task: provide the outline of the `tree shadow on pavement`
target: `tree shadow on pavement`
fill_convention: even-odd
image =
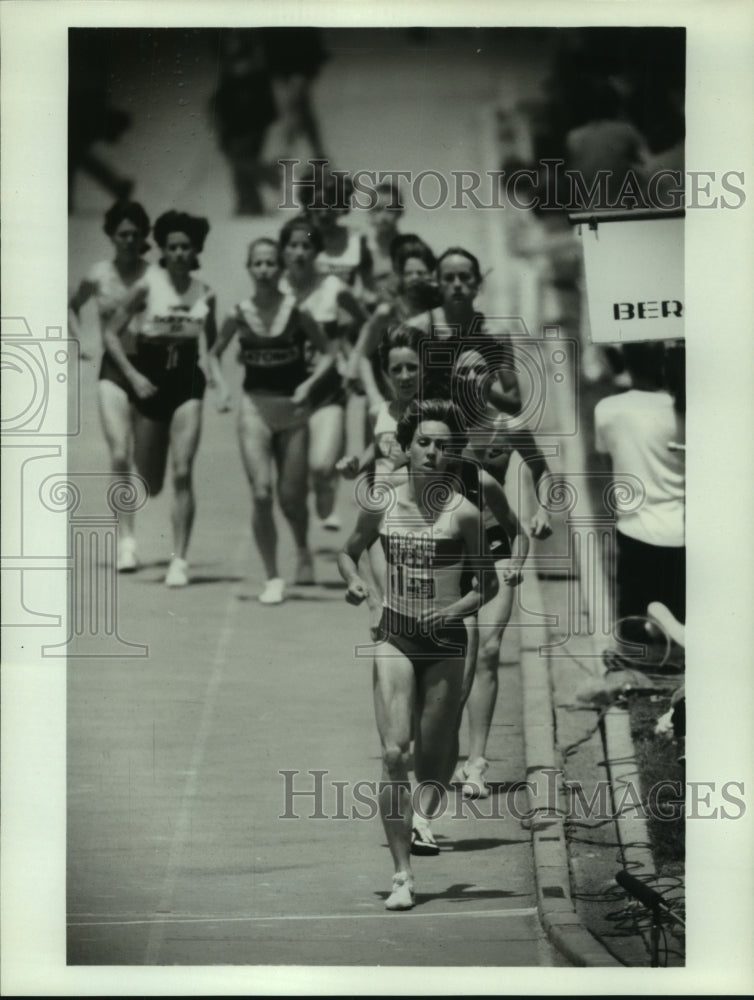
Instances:
[[[455,840],[447,844],[443,844],[441,835],[436,837],[443,853],[447,852],[470,852],[487,850],[491,850],[501,846],[518,845],[526,842],[530,839],[527,835],[517,839],[495,838],[479,838]]]

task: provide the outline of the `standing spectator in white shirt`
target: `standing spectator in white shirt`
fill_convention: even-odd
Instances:
[[[623,345],[623,355],[632,380],[632,389],[603,399],[595,407],[596,450],[609,456],[616,483],[625,475],[638,477],[646,494],[640,503],[627,505],[630,509],[617,513],[617,561],[616,578],[618,618],[633,615],[645,615],[650,601],[661,601],[681,623],[685,621],[685,475],[683,451],[678,448],[685,440],[684,416],[665,387],[665,345],[657,342]]]

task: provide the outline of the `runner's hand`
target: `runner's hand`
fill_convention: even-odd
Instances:
[[[216,398],[216,408],[219,413],[224,413],[229,412],[232,408],[232,402],[229,390],[225,387],[219,388],[218,386]]]
[[[359,463],[359,456],[351,455],[342,458],[336,462],[335,468],[346,480],[354,479],[358,471]]]
[[[505,585],[512,588],[521,584],[523,579],[523,575],[519,567],[514,566],[510,566],[501,570],[501,578]]]
[[[540,507],[530,521],[530,532],[532,537],[536,539],[545,539],[552,534],[552,529],[548,513]]]
[[[291,401],[293,405],[299,406],[307,403],[309,396],[309,385],[306,383],[301,383],[294,391],[291,397]]]
[[[417,621],[423,630],[431,632],[442,627],[445,617],[442,612],[436,611],[430,611],[418,616]]]
[[[141,400],[146,400],[152,397],[157,391],[157,387],[145,376],[140,373],[136,373],[131,379],[132,386],[137,397]]]
[[[369,595],[369,591],[365,583],[359,578],[355,578],[349,583],[345,597],[346,602],[355,606],[360,605]]]

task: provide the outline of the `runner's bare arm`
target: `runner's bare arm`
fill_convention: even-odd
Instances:
[[[220,359],[236,333],[238,327],[238,323],[235,316],[231,315],[226,317],[215,340],[210,347],[209,354],[211,358]]]
[[[211,350],[217,339],[218,334],[217,323],[216,296],[213,294],[207,298],[208,312],[205,322],[205,337],[208,350]]]
[[[358,572],[358,563],[362,553],[370,548],[379,537],[379,526],[382,515],[381,511],[360,510],[355,528],[338,555],[337,563],[340,574],[347,585],[346,602],[356,605],[361,603],[369,596],[369,588]]]
[[[69,335],[80,342],[82,338],[82,330],[79,313],[82,308],[96,292],[96,285],[89,278],[84,278],[69,299],[68,310],[68,321]],[[90,356],[82,349],[80,358],[87,360]]]
[[[360,362],[366,358],[371,358],[382,339],[387,329],[388,317],[390,309],[388,305],[383,303],[375,311],[363,325],[348,360],[347,381],[356,382],[360,379]]]
[[[219,412],[228,412],[231,407],[230,393],[222,370],[221,357],[237,331],[237,319],[231,315],[225,319],[219,331],[209,348],[206,361],[208,384],[215,389],[216,397],[216,406]]]
[[[335,363],[335,357],[337,350],[337,344],[329,340],[321,326],[311,315],[308,311],[301,310],[300,315],[302,326],[308,338],[317,351],[317,356],[313,370],[309,376],[295,388],[292,398],[293,403],[300,403],[306,401],[313,387],[325,376]]]
[[[148,292],[147,287],[139,284],[134,287],[105,323],[102,332],[103,345],[130,383],[139,398],[146,399],[155,393],[156,387],[130,363],[122,344],[121,336],[133,316],[144,309]]]
[[[539,494],[539,486],[543,477],[550,476],[551,471],[544,455],[536,441],[534,435],[529,428],[524,427],[517,430],[516,435],[518,441],[516,448],[531,474],[534,512],[529,520],[529,527],[532,537],[539,539],[544,539],[550,536],[552,532],[549,513]]]
[[[69,298],[68,309],[69,328],[71,335],[79,339],[81,331],[80,324],[79,313],[81,309],[95,293],[96,289],[95,283],[85,277],[80,283],[77,289]]]
[[[521,571],[529,550],[529,540],[517,516],[510,506],[500,483],[487,472],[481,471],[480,478],[483,501],[489,508],[493,515],[508,537],[511,545],[511,556],[503,560],[506,564],[503,574],[504,583],[512,587],[521,582]]]

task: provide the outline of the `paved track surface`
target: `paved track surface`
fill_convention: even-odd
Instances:
[[[192,585],[172,592],[161,583],[170,551],[169,494],[152,500],[136,521],[143,569],[119,580],[119,633],[125,640],[149,644],[148,658],[68,663],[68,860],[69,964],[547,966],[565,963],[546,941],[536,918],[530,837],[510,811],[527,805],[514,786],[525,779],[516,630],[502,649],[501,690],[490,746],[495,794],[476,818],[452,796],[450,810],[435,824],[442,848],[439,858],[416,859],[418,905],[409,915],[384,912],[392,865],[378,818],[354,819],[351,811],[370,812],[352,798],[353,783],[379,776],[379,746],[372,714],[370,659],[352,651],[368,641],[366,610],[347,607],[333,557],[341,536],[312,527],[318,585],[292,589],[287,604],[267,609],[255,600],[264,578],[249,532],[250,505],[235,438],[234,415],[218,415],[208,397],[196,475],[198,509],[191,551]],[[495,97],[507,64],[500,52],[483,52],[476,61],[431,39],[422,51],[398,34],[395,45],[341,46],[330,37],[332,55],[315,92],[327,143],[344,168],[471,169],[479,158],[478,104]],[[124,165],[140,172],[137,193],[153,213],[172,206],[207,212],[214,223],[203,259],[204,275],[218,290],[221,311],[246,294],[242,247],[253,235],[277,229],[276,217],[252,221],[231,219],[227,171],[203,126],[196,128],[189,154],[175,165],[177,114],[168,86],[149,97],[149,116],[138,116],[121,149]],[[457,242],[486,253],[481,213],[408,210],[403,229],[419,228],[437,248]],[[98,227],[107,199],[82,183],[71,227],[71,282],[106,251]],[[70,449],[70,467],[78,472],[108,467],[96,417],[96,361],[84,362],[82,385],[83,430]],[[182,79],[199,108],[212,86],[212,67],[197,56]],[[324,818],[312,818],[313,797],[286,798],[286,780],[298,791],[314,788],[313,770],[322,772]],[[291,578],[293,553],[285,524],[279,519],[282,573]],[[354,503],[343,488],[337,506],[345,525],[353,523]]]

